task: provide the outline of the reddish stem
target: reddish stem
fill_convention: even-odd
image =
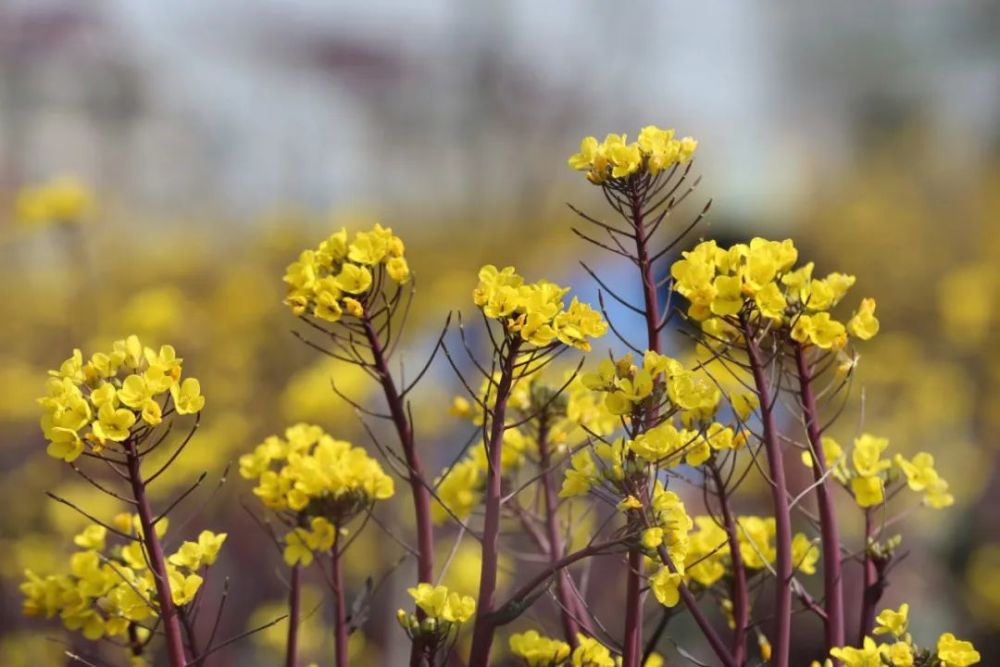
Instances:
[[[659,335],[659,305],[657,296],[656,283],[650,258],[642,208],[643,201],[639,193],[633,187],[630,205],[631,220],[635,233],[636,257],[642,283],[648,349],[657,353],[661,351]],[[639,548],[635,547],[628,553],[628,568],[626,576],[625,636],[623,642],[623,667],[638,667],[642,658],[642,597],[640,593],[642,582],[643,555]],[[643,428],[647,429],[653,426],[657,417],[655,409],[651,409],[646,416]],[[629,451],[629,457],[634,458],[633,454]]]
[[[778,439],[773,417],[774,401],[771,396],[760,349],[748,324],[744,323],[743,328],[749,360],[760,405],[764,445],[768,462],[776,524],[776,568],[775,623],[772,659],[776,667],[788,667],[790,648],[791,614],[791,581],[793,574],[793,564],[791,550],[791,521],[782,451]]]
[[[862,646],[866,636],[870,635],[875,624],[876,607],[882,596],[884,589],[884,583],[879,563],[872,552],[872,541],[877,531],[874,523],[871,508],[865,508],[865,545],[862,604],[857,646]]]
[[[487,617],[494,610],[498,557],[502,486],[501,464],[502,458],[502,442],[505,429],[506,409],[513,381],[514,368],[520,343],[520,338],[511,338],[508,349],[501,362],[501,375],[496,387],[495,403],[492,412],[487,451],[489,461],[485,502],[485,513],[482,543],[481,574],[476,616],[469,662],[470,667],[487,667],[490,663],[490,655],[494,634],[494,624]]]
[[[807,432],[813,452],[813,472],[817,485],[816,490],[819,515],[824,566],[824,589],[825,635],[827,652],[836,647],[844,646],[845,635],[843,591],[840,552],[840,537],[835,509],[828,477],[819,416],[812,386],[812,370],[807,362],[803,345],[795,345],[795,354],[800,386],[800,390]]]
[[[300,582],[300,565],[292,566],[290,588],[288,602],[289,609],[288,620],[289,624],[286,647],[286,654],[285,667],[296,667],[298,660],[298,639],[301,589]]]
[[[712,626],[699,607],[696,599],[686,584],[682,582],[678,587],[681,598],[690,613],[718,658],[725,667],[738,667],[722,639]],[[676,573],[677,569],[664,545],[660,545],[657,550],[662,563],[667,567],[670,572]]]
[[[406,408],[389,370],[383,347],[379,338],[367,316],[361,320],[394,425],[396,429],[408,468],[408,479],[414,506],[418,544],[417,549],[418,581],[431,583],[433,579],[433,527],[431,517],[431,502],[421,461],[416,450],[412,425],[407,415]],[[418,609],[418,616],[423,614]]]
[[[543,415],[539,422],[537,444],[539,455],[539,466],[542,471],[540,480],[542,488],[545,513],[545,522],[548,541],[548,552],[550,563],[555,564],[564,556],[564,548],[557,511],[558,503],[551,473],[551,459],[549,450],[547,417]],[[556,588],[556,597],[559,603],[561,620],[566,641],[574,648],[578,645],[577,637],[580,627],[572,612],[579,610],[572,588],[569,572],[561,569],[557,575]]]
[[[146,493],[146,488],[141,475],[141,467],[134,443],[126,441],[127,466],[133,497],[136,502],[143,542],[148,553],[150,569],[153,575],[164,633],[166,640],[169,663],[173,667],[185,667],[187,660],[185,653],[181,623],[177,608],[173,601],[163,550],[159,539],[156,535],[152,511]]]
[[[335,667],[348,667],[348,629],[346,613],[346,603],[342,572],[341,555],[339,547],[339,529],[331,550],[332,568],[332,584],[335,601],[335,615],[334,619],[335,631]]]
[[[642,652],[642,624],[641,607],[642,601],[641,588],[644,554],[638,549],[634,548],[629,551],[627,560],[628,568],[626,583],[625,628],[623,640],[623,667],[628,666],[638,667]]]
[[[749,621],[748,591],[746,570],[741,553],[736,522],[731,510],[729,500],[721,474],[713,462],[710,468],[719,496],[721,509],[729,546],[733,573],[731,591],[733,606],[734,631],[731,650],[733,662],[737,665],[743,665],[746,660],[746,633]]]

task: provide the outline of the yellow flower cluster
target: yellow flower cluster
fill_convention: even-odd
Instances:
[[[950,492],[948,482],[941,477],[935,468],[934,456],[922,451],[909,460],[899,454],[890,459],[883,456],[889,445],[888,439],[865,433],[855,439],[849,461],[840,443],[826,435],[822,440],[826,466],[837,481],[849,488],[859,506],[863,508],[873,507],[884,502],[886,498],[886,487],[902,477],[912,491],[923,493],[923,504],[935,509],[942,509],[954,504],[954,498]],[[802,458],[804,464],[812,468],[812,455],[804,451]]]
[[[159,613],[154,575],[148,568],[149,557],[139,539],[139,516],[126,514],[117,515],[113,523],[116,529],[133,537],[126,545],[107,545],[108,531],[104,526],[93,524],[74,537],[74,544],[85,549],[71,555],[68,574],[40,576],[29,570],[25,571],[25,580],[19,587],[24,597],[23,613],[28,616],[60,617],[67,630],[79,631],[90,641],[126,635],[130,624],[145,622]],[[166,567],[174,604],[182,606],[193,601],[204,580],[199,572],[215,562],[226,535],[203,531],[196,542],[184,542],[177,552],[168,557]],[[162,537],[166,530],[166,519],[157,524],[157,534]]]
[[[615,667],[617,663],[613,657],[609,649],[593,637],[588,637],[582,634],[577,634],[577,640],[578,646],[573,652],[571,658],[571,663],[572,667]]]
[[[524,342],[540,348],[559,343],[585,351],[590,351],[590,339],[602,337],[609,327],[596,310],[574,298],[567,308],[562,299],[570,290],[545,280],[527,284],[512,266],[499,269],[492,265],[486,265],[479,270],[479,282],[473,293],[474,302],[488,318],[500,321],[508,333],[518,335]]]
[[[374,501],[387,499],[394,494],[393,479],[385,474],[380,464],[363,450],[346,441],[336,440],[316,425],[298,424],[286,429],[284,438],[270,436],[251,453],[240,456],[239,463],[241,477],[258,480],[253,492],[268,508],[295,513],[295,518],[311,516],[324,518],[338,527]],[[299,528],[290,535],[290,541],[305,537]]]
[[[614,488],[625,478],[625,469],[630,453],[635,455],[640,463],[661,467],[670,467],[685,462],[690,465],[702,465],[716,451],[737,449],[745,443],[745,434],[717,422],[709,421],[719,407],[721,392],[706,374],[686,370],[679,361],[647,350],[641,367],[635,365],[631,353],[616,361],[603,360],[596,371],[582,375],[582,385],[603,396],[603,409],[612,416],[643,419],[650,409],[676,417],[687,427],[679,427],[668,419],[628,440],[620,438],[611,443],[603,442],[593,447],[597,460],[586,449],[573,454],[560,493],[563,498],[586,494],[593,486],[608,482]],[[743,401],[733,406],[736,413],[745,419],[753,407],[752,402]]]
[[[421,620],[402,609],[397,610],[397,620],[411,638],[416,639],[422,636],[440,638],[445,637],[456,627],[471,618],[475,612],[476,603],[472,597],[454,592],[442,585],[434,585],[424,582],[406,590],[426,617]]]
[[[687,554],[686,573],[688,578],[704,586],[711,586],[725,576],[730,567],[730,551],[725,530],[713,517],[705,515],[693,517],[695,529],[689,536],[689,546]],[[739,516],[737,520],[740,556],[745,566],[751,570],[761,570],[774,562],[776,555],[774,544],[775,532],[775,521],[773,517]],[[792,542],[792,561],[796,569],[807,575],[815,574],[820,553],[818,547],[803,533],[796,533]]]
[[[510,637],[509,644],[512,654],[520,658],[527,667],[614,667],[620,664],[620,659],[613,658],[609,649],[595,639],[581,634],[577,634],[578,648],[572,650],[569,644],[563,641],[544,636],[533,629],[522,633],[516,633]],[[665,664],[661,655],[652,652],[642,667],[661,667]]]
[[[594,394],[577,378],[571,379],[558,400],[551,400],[552,394],[564,386],[565,380],[554,385],[537,376],[530,376],[513,383],[507,409],[523,418],[536,414],[543,406],[547,408],[546,435],[551,454],[562,452],[572,443],[585,439],[588,433],[603,435],[613,432],[617,420],[594,398]],[[480,444],[472,449],[469,454],[443,472],[435,481],[437,499],[432,509],[433,519],[439,523],[448,520],[452,514],[464,521],[480,503],[487,476],[488,464],[484,447]],[[504,431],[501,470],[503,475],[514,473],[528,460],[539,463],[536,436],[530,429],[509,428]],[[483,380],[474,406],[465,399],[458,396],[453,402],[452,413],[482,426],[484,418],[484,406],[493,406],[496,384]]]
[[[92,207],[93,199],[89,190],[73,177],[57,177],[45,183],[23,188],[18,194],[15,204],[15,212],[17,220],[26,225],[44,225],[54,223],[74,223],[82,221],[87,215]]]
[[[510,635],[509,646],[512,653],[523,660],[528,667],[559,667],[570,657],[571,646],[566,642],[544,636],[534,630]]]
[[[642,128],[637,141],[629,143],[625,134],[608,134],[602,143],[592,136],[585,137],[581,142],[579,152],[568,159],[569,167],[579,171],[586,171],[588,180],[595,184],[600,184],[610,180],[627,178],[633,174],[644,173],[655,175],[675,165],[689,162],[699,143],[691,137],[676,139],[674,129],[661,129],[653,125]]]
[[[302,526],[298,526],[285,535],[284,542],[283,557],[287,565],[294,566],[300,564],[306,567],[312,563],[316,552],[327,552],[331,550],[336,540],[337,534],[337,528],[328,520],[320,515],[310,519],[308,528]]]
[[[86,363],[79,348],[56,370],[49,371],[45,396],[38,401],[42,407],[41,428],[48,442],[47,452],[50,456],[70,462],[75,460],[89,447],[92,452],[99,452],[110,443],[123,443],[136,433],[146,432],[171,414],[191,414],[201,411],[205,403],[198,380],[193,378],[182,379],[182,362],[171,345],[163,345],[158,351],[142,345],[135,335],[113,343],[111,351],[95,353]]]
[[[583,375],[583,384],[592,390],[604,393],[605,406],[612,415],[630,415],[637,412],[641,414],[648,406],[657,406],[666,398],[681,414],[684,424],[707,418],[715,413],[722,394],[707,375],[688,370],[677,360],[648,350],[644,355],[641,367],[636,365],[632,354],[627,354],[616,361],[606,359],[602,361],[595,372]]]
[[[854,276],[832,273],[821,279],[811,277],[814,266],[811,262],[793,270],[799,254],[791,240],[777,242],[755,237],[747,244],[737,244],[727,249],[720,248],[714,241],[703,241],[671,266],[675,290],[689,300],[688,316],[701,323],[703,330],[714,338],[724,340],[735,336],[734,318],[739,315],[747,317],[758,315],[778,328],[786,328],[791,340],[825,349],[840,349],[846,346],[849,335],[867,341],[877,334],[879,327],[873,299],[864,299],[846,325],[832,318],[829,311],[838,304],[855,281]]]
[[[319,244],[317,248],[304,250],[297,260],[287,267],[284,280],[287,285],[286,303],[296,316],[310,316],[329,322],[336,322],[346,315],[358,318],[362,316],[367,303],[366,297],[374,289],[380,289],[384,275],[399,286],[410,280],[410,271],[404,255],[404,242],[389,229],[376,224],[371,230],[356,233],[352,242],[348,242],[347,229],[341,229]]]
[[[689,547],[688,535],[693,525],[692,520],[686,511],[684,504],[676,493],[665,489],[658,480],[653,487],[649,511],[646,517],[649,527],[644,530],[641,536],[641,543],[656,563],[660,563],[660,558],[657,552],[661,546],[665,548],[677,571],[672,573],[666,566],[660,567],[659,571],[651,578],[650,584],[655,597],[664,606],[671,607],[677,604],[679,597],[679,586],[684,578],[684,567]],[[629,496],[620,506],[627,512],[643,512],[641,505],[636,498]]]
[[[436,586],[426,583],[421,583],[415,587],[409,588],[408,592],[418,606],[427,616],[449,623],[462,623],[471,618],[475,611],[475,601],[472,597],[451,592],[444,586]]]
[[[908,630],[908,619],[909,606],[903,603],[898,610],[886,609],[878,614],[873,634],[891,637],[891,642],[877,643],[874,638],[866,636],[861,647],[839,647],[831,650],[830,655],[839,660],[846,667],[913,667],[917,665],[934,665],[938,667],[968,667],[979,663],[982,658],[971,642],[960,640],[951,633],[940,634],[933,652],[916,646]]]

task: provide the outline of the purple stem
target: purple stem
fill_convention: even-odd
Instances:
[[[748,324],[744,322],[743,331],[746,341],[749,360],[760,405],[764,445],[768,462],[776,524],[776,568],[775,621],[772,659],[775,667],[788,667],[790,650],[791,612],[791,581],[793,574],[793,564],[791,550],[791,520],[782,452],[778,439],[773,417],[774,401],[771,396],[760,349]]]
[[[734,630],[731,651],[734,664],[743,665],[746,660],[746,633],[749,621],[748,591],[746,570],[740,549],[736,522],[731,510],[728,496],[721,476],[718,469],[713,463],[710,468],[714,480],[719,493],[720,505],[727,534],[733,573],[731,592],[733,607]]]
[[[418,581],[431,583],[433,579],[433,527],[431,517],[431,504],[421,461],[416,450],[412,425],[407,415],[405,406],[389,370],[383,347],[369,319],[365,317],[362,321],[375,366],[380,379],[392,419],[395,426],[409,471],[408,478],[414,505],[418,542],[417,547]]]
[[[177,608],[173,601],[163,550],[155,531],[152,513],[141,474],[140,460],[133,442],[127,440],[126,445],[127,467],[134,500],[136,501],[143,541],[149,556],[150,568],[153,575],[167,649],[170,667],[184,667],[187,662],[180,619]]]
[[[803,345],[795,345],[795,354],[800,386],[800,390],[807,432],[813,452],[813,472],[817,485],[816,490],[819,515],[824,566],[824,588],[825,636],[827,653],[834,647],[844,646],[845,635],[843,591],[840,552],[840,538],[835,509],[827,473],[825,453],[823,448],[821,427],[812,384],[812,370],[807,362]]]
[[[539,466],[542,470],[541,481],[545,511],[545,520],[548,542],[548,552],[550,563],[555,564],[564,556],[564,547],[557,513],[558,503],[550,469],[551,459],[549,451],[547,418],[543,416],[540,421],[537,442],[539,454]],[[566,641],[574,648],[578,645],[577,637],[580,627],[572,612],[579,610],[572,588],[569,572],[564,569],[558,572],[556,584],[556,596],[560,606],[560,616]]]
[[[498,560],[502,487],[501,463],[503,433],[505,429],[506,409],[513,381],[514,368],[521,339],[515,337],[510,339],[508,350],[501,362],[501,375],[497,385],[494,407],[492,412],[487,452],[489,459],[485,504],[485,513],[482,543],[481,574],[476,616],[469,662],[470,667],[489,667],[495,626],[487,617],[494,610]]]
[[[298,639],[301,589],[300,582],[300,567],[297,563],[292,569],[288,603],[289,609],[288,619],[289,625],[287,638],[285,667],[296,667],[298,660]]]
[[[339,529],[331,550],[332,568],[332,586],[335,599],[335,616],[334,620],[335,630],[335,667],[348,667],[348,630],[346,614],[346,604],[342,570],[341,557],[339,546]]]

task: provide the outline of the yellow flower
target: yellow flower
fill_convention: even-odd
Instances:
[[[141,405],[141,418],[148,424],[154,426],[160,424],[162,421],[162,411],[159,403],[152,399],[148,399]]]
[[[867,508],[880,504],[884,501],[884,492],[883,481],[878,477],[857,477],[851,480],[851,489],[859,506],[863,508]]]
[[[942,667],[966,667],[979,663],[982,658],[971,642],[959,640],[951,633],[943,633],[937,641],[937,655]]]
[[[343,300],[343,309],[350,315],[357,318],[361,318],[364,313],[363,305],[357,300],[350,297],[345,297]],[[318,312],[316,316],[320,316]]]
[[[345,263],[342,267],[340,272],[335,279],[337,287],[343,291],[352,294],[360,294],[368,290],[372,282],[372,278],[371,274],[367,268],[349,263]]]
[[[642,508],[642,503],[633,495],[629,495],[617,504],[617,508],[621,511],[633,510]]]
[[[587,177],[592,183],[601,184],[609,178],[619,179],[644,170],[654,175],[672,166],[689,161],[697,147],[697,141],[690,137],[675,139],[674,129],[663,129],[650,125],[642,128],[635,143],[629,144],[625,135],[608,134],[602,143],[590,135],[581,141],[579,152],[568,158],[568,165],[575,170],[587,171]]]
[[[178,414],[193,414],[201,411],[205,404],[205,399],[200,392],[200,383],[197,379],[191,378],[186,378],[182,383],[172,385],[170,389],[171,396],[173,400],[175,408]]]
[[[86,527],[82,532],[75,536],[73,540],[74,544],[83,548],[98,551],[104,550],[107,530],[104,526],[93,524]]]
[[[305,538],[306,532],[304,529],[298,528],[285,536],[285,546],[283,552],[283,557],[287,565],[292,566],[299,564],[306,566],[312,563],[314,557],[312,549],[308,545]]]
[[[680,598],[679,588],[682,584],[684,575],[679,572],[671,572],[668,568],[663,567],[650,579],[650,585],[656,599],[665,607],[675,607]]]
[[[122,404],[134,409],[141,408],[145,401],[151,398],[153,393],[148,386],[144,377],[140,375],[130,375],[123,380],[121,389],[118,390],[118,398]]]
[[[876,306],[874,299],[868,298],[864,298],[861,303],[858,310],[848,322],[847,327],[851,334],[862,340],[868,340],[874,337],[879,331],[879,322],[874,314]]]
[[[172,600],[177,605],[182,606],[187,604],[193,600],[201,586],[204,580],[199,574],[188,574],[186,575],[176,568],[168,565],[168,578],[170,583]]]
[[[588,493],[594,478],[598,472],[597,467],[587,450],[582,450],[571,456],[571,468],[567,469],[559,495],[562,499]]]
[[[754,295],[754,301],[758,309],[764,317],[778,322],[782,321],[787,304],[785,297],[774,282],[769,282],[760,290]]]
[[[798,319],[792,333],[793,339],[799,342],[812,344],[822,349],[839,349],[845,346],[847,342],[846,330],[843,324],[835,320],[826,312],[820,312],[813,315],[801,315]]]
[[[909,608],[908,604],[903,603],[897,611],[886,609],[880,612],[876,618],[877,627],[873,631],[875,635],[892,634],[898,637],[903,636],[906,632],[908,624],[908,614]]]
[[[421,583],[414,587],[407,589],[414,601],[429,617],[452,623],[462,623],[472,616],[475,610],[475,600],[471,597],[451,592],[444,586],[436,586],[426,583]]]
[[[870,637],[865,637],[862,648],[845,647],[835,648],[830,651],[831,656],[842,661],[845,667],[881,667],[882,663],[879,649],[874,640]]]
[[[893,667],[914,667],[914,661],[913,651],[910,645],[903,641],[899,641],[889,645],[880,645],[881,654],[890,662]]]
[[[330,322],[336,322],[340,320],[344,309],[339,301],[339,293],[324,290],[316,293],[316,300],[313,313],[317,318]]]
[[[792,542],[792,561],[796,569],[808,575],[816,574],[816,565],[820,555],[818,546],[811,541],[804,533],[796,533]]]
[[[673,403],[684,410],[712,409],[716,407],[721,397],[721,393],[718,388],[707,376],[690,371],[685,371],[676,374],[669,378],[667,382],[668,395]]]
[[[353,262],[369,265],[375,265],[381,262],[388,252],[388,239],[385,234],[386,230],[376,224],[375,229],[369,232],[358,232],[349,247],[347,257]]]
[[[168,560],[171,564],[185,567],[192,571],[198,570],[203,566],[209,566],[214,564],[221,546],[228,536],[224,533],[216,534],[207,530],[200,532],[197,542],[185,541],[176,553],[170,556]]]
[[[512,266],[500,270],[492,265],[484,265],[479,272],[479,283],[473,291],[473,301],[487,317],[501,321],[509,333],[516,334],[524,341],[537,347],[546,347],[557,342],[585,351],[590,349],[589,339],[602,336],[607,332],[608,325],[595,310],[574,298],[567,308],[562,300],[568,289],[544,280],[526,285]]]
[[[83,441],[75,430],[59,427],[53,427],[49,433],[49,443],[46,450],[48,455],[54,458],[61,459],[67,462],[73,462],[82,454],[85,448]]]
[[[508,639],[511,652],[524,660],[528,667],[558,667],[570,656],[571,646],[565,642],[540,635],[536,630],[530,630],[523,633],[515,633]]]
[[[130,434],[130,428],[137,421],[134,413],[127,409],[116,409],[106,402],[98,411],[98,420],[94,422],[92,428],[95,436],[101,441],[109,440],[119,442],[126,440]]]
[[[772,544],[775,534],[775,521],[773,517],[765,518],[754,516],[741,516],[736,519],[739,530],[740,552],[747,567],[753,569],[761,569],[775,560],[775,550]]]
[[[312,533],[300,527],[291,533],[291,558],[297,563],[300,559],[295,552],[301,537],[311,549],[325,549],[332,545],[334,530],[332,523],[340,525],[352,517],[371,501],[388,499],[394,493],[393,479],[385,474],[379,463],[363,450],[346,441],[334,439],[317,426],[298,424],[286,429],[286,440],[273,435],[239,460],[241,476],[259,481],[253,491],[268,507],[279,510],[288,509],[298,512],[305,510],[316,499],[328,513],[312,517]]]
[[[572,652],[572,663],[573,667],[615,667],[616,663],[608,648],[595,639],[578,633],[577,638],[578,647]]]
[[[844,454],[843,449],[837,441],[831,437],[827,436],[821,436],[821,442],[826,468],[828,469],[837,465],[841,460]],[[813,460],[811,452],[806,451],[801,454],[802,463],[810,468],[813,467]]]
[[[474,509],[479,505],[485,480],[485,473],[476,461],[470,459],[454,464],[443,478],[439,477],[435,482],[439,501],[432,507],[432,512],[435,522],[440,523],[449,519],[452,513],[461,520],[468,518]]]
[[[642,545],[648,549],[655,549],[663,543],[664,533],[663,529],[659,527],[652,527],[644,530],[641,539]]]
[[[628,144],[615,142],[607,151],[612,165],[612,178],[623,178],[639,171],[642,160],[642,154],[637,144]]]
[[[576,170],[589,170],[592,166],[599,149],[599,143],[596,138],[592,136],[588,136],[581,141],[579,153],[573,155],[567,160],[570,167]]]
[[[400,284],[405,284],[410,279],[410,270],[407,261],[402,257],[393,257],[386,262],[386,270],[391,279]]]
[[[852,462],[858,474],[864,476],[874,476],[887,469],[891,466],[891,462],[880,457],[888,446],[888,439],[876,437],[870,434],[866,433],[855,439],[852,455]]]

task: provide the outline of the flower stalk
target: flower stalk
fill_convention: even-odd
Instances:
[[[338,529],[331,551],[331,582],[333,590],[334,600],[335,659],[335,667],[348,667],[348,648],[349,632],[346,608],[346,601],[343,578],[340,542],[340,533]]]
[[[742,324],[742,331],[745,338],[749,362],[757,395],[759,400],[763,442],[767,458],[775,521],[776,558],[775,567],[776,574],[774,611],[775,615],[772,648],[772,660],[776,667],[788,667],[789,661],[791,630],[791,583],[793,575],[793,563],[791,549],[791,520],[783,458],[773,414],[776,398],[772,398],[761,350],[750,325],[744,320]]]
[[[728,492],[718,468],[714,462],[710,466],[710,471],[717,490],[725,529],[729,547],[732,570],[731,595],[733,606],[733,638],[730,651],[734,665],[744,665],[746,660],[746,637],[749,620],[749,597],[746,568],[743,561],[739,539],[738,527],[730,505]]]
[[[556,564],[563,557],[565,548],[560,530],[556,492],[551,470],[551,455],[549,449],[547,415],[543,412],[539,422],[537,440],[539,456],[539,466],[542,471],[540,481],[545,514],[545,524],[550,564]],[[556,598],[560,607],[559,614],[566,641],[574,648],[577,644],[577,635],[580,630],[580,624],[572,611],[579,610],[573,591],[573,585],[568,571],[564,569],[559,571],[556,582]]]
[[[389,369],[386,354],[380,339],[369,317],[365,315],[362,322],[366,339],[372,354],[375,370],[378,375],[408,468],[408,481],[413,501],[417,535],[417,554],[418,582],[430,583],[433,579],[433,527],[431,515],[431,503],[421,460],[416,450],[413,427],[404,403]]]
[[[823,555],[824,583],[825,638],[827,651],[844,644],[845,636],[842,580],[839,529],[828,476],[826,457],[822,440],[822,431],[812,384],[813,372],[807,360],[805,346],[796,343],[794,351],[804,419],[811,448],[821,535],[821,543]]]
[[[502,488],[501,464],[502,460],[503,435],[505,430],[506,409],[513,383],[516,363],[521,339],[515,336],[507,339],[503,352],[499,380],[496,385],[495,401],[490,418],[490,430],[487,443],[488,466],[486,496],[484,500],[485,512],[482,545],[482,559],[477,610],[470,655],[470,667],[488,667],[491,660],[491,649],[495,631],[495,626],[488,616],[494,609],[497,576]]]
[[[648,349],[658,354],[661,350],[659,332],[659,308],[656,285],[648,248],[649,239],[645,228],[643,209],[644,197],[640,194],[634,180],[629,194],[630,212],[629,218],[633,228],[637,264],[642,284]],[[628,554],[628,568],[626,577],[626,610],[623,659],[623,667],[639,667],[643,652],[642,633],[642,601],[641,588],[643,576],[643,553],[636,546]],[[642,426],[645,431],[653,426],[657,418],[657,410],[652,406],[647,412]],[[639,493],[646,496],[644,487]],[[634,455],[630,453],[629,458],[634,460]]]
[[[149,566],[153,575],[167,649],[169,663],[171,667],[184,667],[187,663],[180,617],[173,600],[163,549],[155,530],[153,515],[146,493],[146,484],[142,477],[140,458],[135,445],[130,439],[125,444],[128,477],[139,520],[143,543],[149,556]]]
[[[298,661],[298,638],[300,618],[301,592],[301,566],[297,563],[291,569],[288,604],[288,621],[289,625],[287,634],[285,667],[297,667]]]

